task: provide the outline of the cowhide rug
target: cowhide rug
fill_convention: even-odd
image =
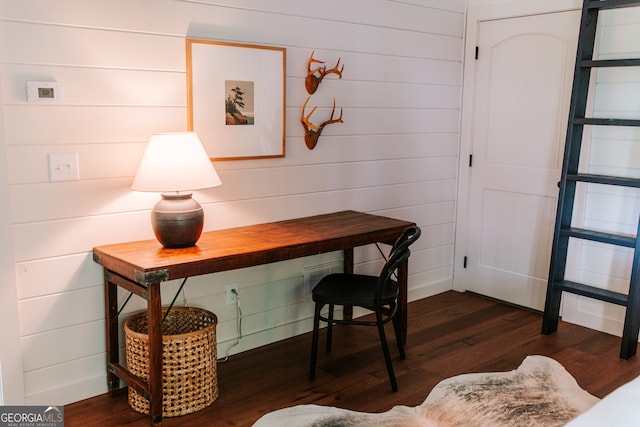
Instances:
[[[416,407],[396,406],[384,413],[366,413],[337,408],[314,405],[300,405],[275,411],[265,415],[255,423],[253,427],[355,427],[472,426],[516,426],[520,427],[559,426],[568,422],[597,403],[599,399],[582,390],[573,377],[555,360],[542,356],[528,356],[517,369],[509,372],[464,374],[444,380],[435,386],[422,404]]]

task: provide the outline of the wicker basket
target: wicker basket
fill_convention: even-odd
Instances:
[[[214,313],[201,309],[190,307],[173,307],[163,324],[163,403],[162,416],[169,417],[185,415],[202,409],[213,403],[218,398],[216,332],[217,319]],[[146,381],[148,380],[149,346],[147,312],[142,312],[127,319],[124,326],[126,341],[126,359],[128,370]],[[149,401],[130,387],[128,393],[128,402],[133,409],[144,414],[149,414]]]

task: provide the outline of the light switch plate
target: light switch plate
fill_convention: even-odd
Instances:
[[[79,179],[78,166],[78,153],[49,153],[49,175],[50,181],[62,181],[75,180]]]

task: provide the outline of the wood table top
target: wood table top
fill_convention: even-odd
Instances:
[[[94,260],[105,268],[140,284],[149,284],[174,279],[252,266],[350,248],[378,242],[392,243],[412,222],[353,211],[343,211],[334,213],[212,231],[203,233],[196,245],[188,248],[163,248],[157,240],[147,240],[98,246],[93,249]]]

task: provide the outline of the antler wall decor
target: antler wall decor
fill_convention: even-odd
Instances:
[[[310,117],[317,108],[317,106],[313,107],[309,114],[305,116],[305,110],[310,97],[308,97],[303,106],[300,119],[305,131],[305,143],[310,150],[314,148],[316,145],[323,129],[326,126],[333,123],[343,123],[342,116],[342,107],[340,111],[340,116],[336,119],[334,116],[336,106],[334,98],[330,119],[317,126],[313,124],[309,121]]]
[[[305,80],[305,86],[308,93],[311,94],[315,93],[319,85],[325,76],[329,74],[335,74],[342,78],[342,72],[344,68],[344,64],[339,70],[338,67],[339,67],[341,58],[339,58],[336,64],[333,68],[327,70],[326,66],[322,65],[318,67],[313,69],[311,68],[313,63],[324,64],[325,62],[313,58],[314,51],[313,51],[308,61],[308,74]]]
[[[341,107],[339,118],[334,118],[336,103],[334,97],[330,119],[317,126],[310,122],[310,118],[317,108],[317,106],[313,107],[309,114],[305,115],[307,104],[310,98],[309,95],[303,105],[300,120],[303,126],[305,134],[305,142],[309,150],[314,149],[323,130],[327,125],[335,123],[343,123],[342,116],[343,111]],[[328,70],[325,65],[321,65],[313,69],[311,64],[325,64],[324,61],[317,60],[313,56],[316,51],[312,51],[309,59],[307,65],[308,72],[305,81],[305,86],[307,91],[310,95],[314,94],[325,76],[329,74],[336,74],[341,80],[344,66],[340,67],[341,58],[339,58],[334,67]]]

